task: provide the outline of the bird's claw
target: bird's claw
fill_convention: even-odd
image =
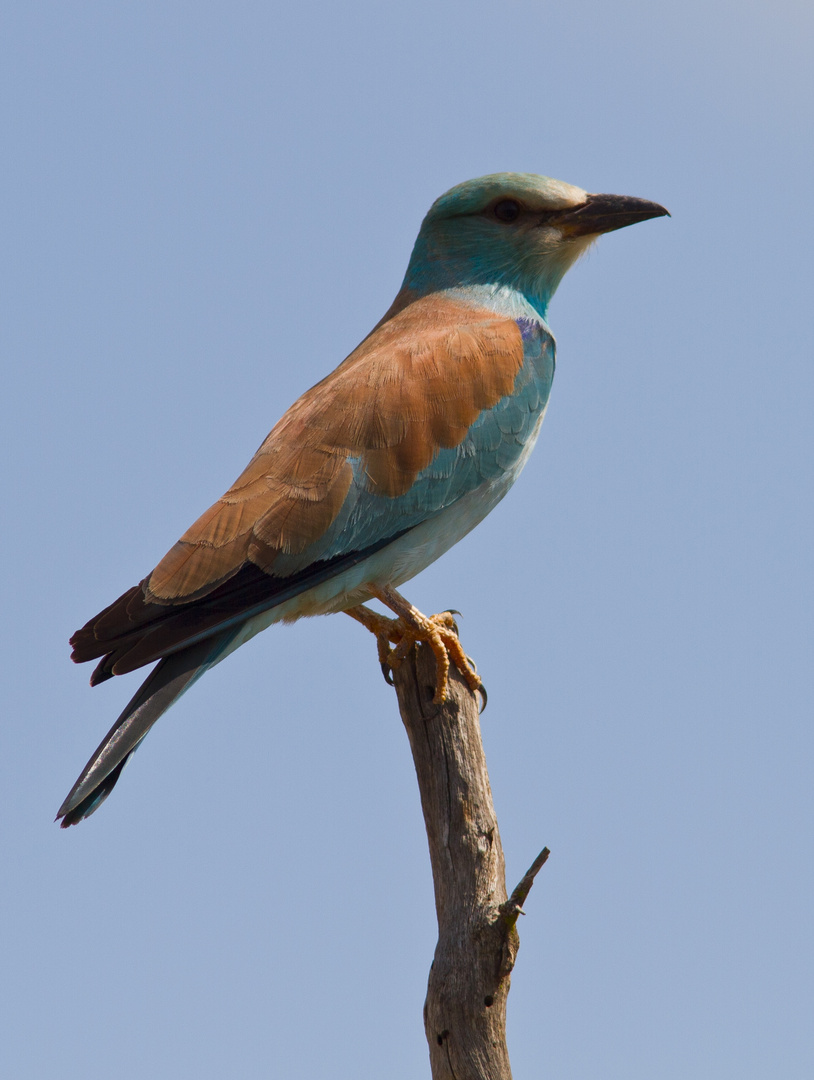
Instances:
[[[482,701],[481,713],[486,704],[486,694],[474,663],[463,651],[458,635],[458,628],[454,616],[461,613],[452,608],[431,617],[424,616],[391,587],[375,588],[371,587],[371,593],[397,615],[396,619],[385,617],[363,606],[348,609],[347,613],[363,624],[376,636],[380,666],[387,685],[394,685],[392,673],[403,661],[416,643],[426,643],[431,649],[436,659],[437,675],[434,703],[440,705],[446,701],[448,694],[448,679],[450,662],[457,667],[471,691],[480,693]]]
[[[479,714],[482,715],[487,706],[488,700],[487,692],[485,686],[481,680],[477,690],[481,698],[481,706],[479,710]]]

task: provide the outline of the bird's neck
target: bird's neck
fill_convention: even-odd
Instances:
[[[454,292],[461,295],[476,296],[502,312],[517,302],[524,302],[532,307],[539,318],[545,320],[549,303],[567,270],[587,244],[561,243],[553,244],[548,252],[536,252],[533,257],[525,257],[516,245],[508,243],[484,245],[482,236],[474,234],[470,237],[456,236],[454,244],[439,227],[430,230],[422,226],[407,268],[402,287],[416,298],[440,292]],[[462,226],[459,221],[456,228],[461,232]]]
[[[481,309],[487,309],[498,315],[516,319],[521,318],[546,324],[547,301],[543,302],[538,298],[532,298],[522,291],[507,285],[489,284],[473,284],[457,286],[443,290],[443,295],[456,302]]]
[[[547,301],[530,297],[520,290],[507,285],[491,284],[473,284],[423,290],[412,289],[405,283],[377,327],[388,321],[412,303],[424,296],[433,295],[482,311],[486,309],[498,315],[516,320],[521,318],[542,324],[550,332],[546,322]]]

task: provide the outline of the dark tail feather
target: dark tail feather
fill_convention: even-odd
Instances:
[[[63,828],[76,824],[94,812],[112,791],[126,763],[157,720],[193,682],[220,658],[234,634],[235,630],[198,643],[161,661],[135,694],[93,755],[59,810],[56,820],[60,820]]]
[[[79,822],[93,813],[106,799],[115,785],[125,766],[134,752],[135,747],[89,794],[71,809],[64,810],[60,807],[60,814],[64,814],[60,823],[60,828],[66,828]],[[67,798],[62,807],[67,807],[70,802]],[[58,815],[56,820],[60,820]]]

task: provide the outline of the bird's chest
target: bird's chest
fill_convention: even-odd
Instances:
[[[473,443],[484,461],[493,460],[496,467],[510,485],[523,466],[535,443],[550,395],[555,369],[555,341],[546,326],[538,320],[519,318],[516,321],[521,332],[524,350],[523,363],[515,379],[512,392],[481,416],[471,432]]]
[[[524,362],[517,381],[521,395],[526,384],[532,384],[542,401],[542,409],[547,405],[556,366],[556,346],[554,337],[541,319],[519,318],[515,320],[521,333],[524,351]]]

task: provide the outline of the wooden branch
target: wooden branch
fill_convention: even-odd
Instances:
[[[449,697],[443,706],[434,705],[435,661],[429,648],[418,646],[393,673],[401,713],[413,754],[429,845],[434,884],[439,936],[430,973],[424,1016],[433,1080],[512,1080],[505,1033],[507,993],[519,943],[515,922],[535,877],[549,854],[544,848],[513,893],[507,899],[504,859],[481,740],[477,699],[453,667],[451,671]]]
[[[508,925],[515,926],[519,914],[525,914],[522,905],[531,889],[537,874],[547,860],[550,854],[549,848],[545,847],[536,858],[513,892],[511,896],[505,904],[501,905],[501,914]]]

